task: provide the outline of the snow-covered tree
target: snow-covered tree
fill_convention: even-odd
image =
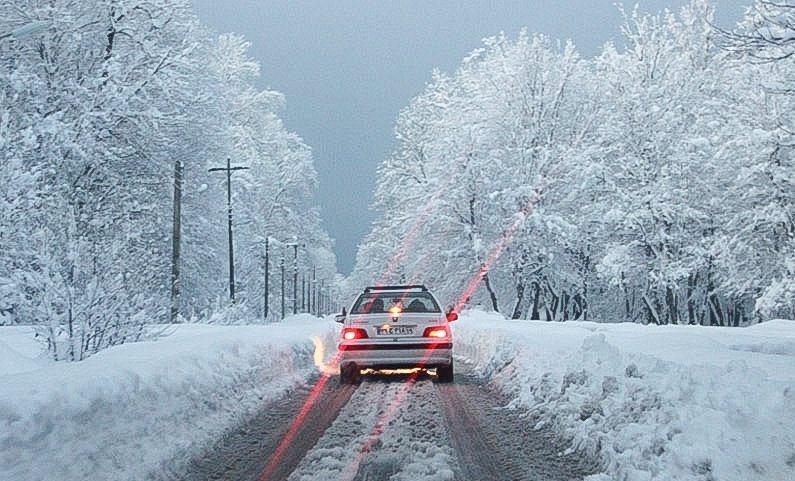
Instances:
[[[79,360],[103,348],[147,336],[145,324],[167,321],[171,288],[173,183],[182,170],[181,315],[209,315],[214,305],[225,309],[226,247],[225,219],[219,208],[226,203],[222,179],[206,171],[229,157],[251,168],[235,187],[241,284],[249,289],[251,299],[261,299],[260,258],[251,252],[266,230],[277,236],[301,236],[329,280],[335,271],[330,239],[322,230],[311,197],[316,182],[309,150],[296,135],[286,131],[276,115],[284,103],[280,94],[253,88],[260,66],[246,56],[247,42],[234,35],[215,36],[200,25],[186,0],[101,0],[52,2],[25,0],[18,2],[0,2],[0,33],[32,21],[45,21],[50,27],[37,35],[0,41],[0,151],[3,167],[0,176],[0,312],[5,322],[34,324],[55,359]]]
[[[736,176],[736,192],[739,208],[729,220],[733,233],[725,239],[729,247],[722,259],[728,274],[727,282],[733,289],[747,292],[758,300],[757,310],[765,317],[795,317],[795,189],[795,67],[795,4],[786,0],[779,1],[757,0],[748,11],[744,20],[731,32],[722,32],[726,39],[724,46],[731,54],[731,66],[736,75],[733,85],[734,110],[741,122],[728,144],[742,154],[736,156],[732,166]]]
[[[399,147],[381,166],[375,206],[382,214],[359,251],[354,278],[376,280],[381,271],[431,285],[450,301],[478,303],[516,318],[630,320],[642,322],[736,325],[752,321],[756,300],[765,316],[788,311],[792,260],[792,178],[789,80],[792,66],[787,54],[789,6],[760,0],[733,38],[775,38],[775,61],[762,62],[747,49],[774,48],[752,42],[722,50],[722,34],[712,26],[713,6],[707,0],[693,0],[677,13],[644,14],[637,9],[624,13],[623,46],[606,45],[601,54],[591,61],[580,59],[573,46],[522,32],[514,41],[502,36],[487,39],[451,76],[435,72],[431,83],[399,116],[395,130]]]

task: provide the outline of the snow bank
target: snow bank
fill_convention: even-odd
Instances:
[[[335,336],[335,327],[324,321],[296,318],[272,325],[244,326],[176,325],[172,335],[157,341],[128,344],[111,348],[79,363],[44,362],[38,359],[23,328],[0,328],[0,441],[0,480],[18,481],[64,479],[120,480],[145,479],[151,471],[179,472],[181,463],[226,429],[238,423],[264,404],[304,380],[314,369],[312,336]]]
[[[529,427],[550,426],[572,442],[572,447],[596,454],[604,461],[604,474],[591,477],[592,481],[705,480],[765,481],[795,479],[795,321],[777,321],[747,328],[709,328],[697,326],[645,326],[634,324],[599,324],[583,322],[551,323],[532,321],[508,321],[497,315],[474,311],[463,315],[455,325],[456,353],[474,362],[477,369],[514,397],[513,404],[530,410]]]
[[[47,365],[47,361],[43,358],[44,354],[39,343],[34,338],[35,334],[33,328],[26,326],[22,326],[4,327],[0,326],[0,377],[5,375],[31,371]]]

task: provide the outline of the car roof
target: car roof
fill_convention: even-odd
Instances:
[[[383,286],[369,286],[364,289],[365,293],[373,292],[396,291],[416,291],[427,292],[428,289],[423,285],[387,285]]]

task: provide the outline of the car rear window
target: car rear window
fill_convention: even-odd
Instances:
[[[396,306],[400,306],[402,312],[409,313],[440,313],[441,311],[438,305],[432,296],[427,292],[404,292],[374,292],[362,294],[357,300],[352,309],[350,314],[373,314],[389,312],[390,307]]]

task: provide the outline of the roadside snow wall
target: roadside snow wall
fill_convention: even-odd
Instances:
[[[111,348],[79,363],[59,363],[30,360],[0,367],[0,480],[6,481],[90,479],[95,480],[143,480],[153,471],[163,474],[180,472],[181,464],[225,430],[240,423],[264,405],[305,380],[314,372],[312,334],[330,339],[335,331],[330,322],[302,319],[288,320],[281,323],[262,326],[239,326],[177,325],[172,335],[157,341],[128,344]],[[0,340],[7,338],[18,342],[22,328],[0,328]],[[25,357],[7,352],[3,360]],[[15,349],[6,342],[0,348],[9,351]]]
[[[474,311],[463,315],[455,325],[456,354],[474,363],[477,370],[513,398],[512,406],[529,410],[527,429],[544,426],[550,427],[572,442],[572,448],[592,453],[603,460],[604,473],[589,477],[590,481],[702,480],[707,481],[795,480],[795,321],[774,321],[747,328],[709,328],[697,326],[643,326],[629,323],[601,324],[582,322],[550,323],[530,321],[509,321],[497,315]]]

